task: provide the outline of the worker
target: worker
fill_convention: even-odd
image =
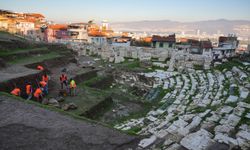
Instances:
[[[34,96],[38,102],[42,102],[43,98],[43,93],[40,87],[39,87],[35,90],[34,95]]]
[[[39,82],[42,92],[43,90],[43,94],[46,95],[48,94],[48,90],[47,83],[45,81],[41,81]]]
[[[49,75],[48,77],[47,73],[44,73],[43,77],[42,75],[42,81],[45,81],[47,84],[49,80]]]
[[[33,89],[31,83],[28,83],[26,86],[26,87],[27,100],[30,100],[32,97],[33,93]]]
[[[61,89],[63,89],[63,83],[66,87],[67,89],[67,75],[63,73],[62,74],[60,77]]]
[[[70,82],[70,94],[71,96],[75,96],[76,94],[76,83],[75,82],[71,77]]]
[[[45,74],[44,72],[44,75],[42,77],[42,81],[44,81],[48,84],[46,84],[47,87],[46,88],[48,89],[48,85],[49,77],[46,72]]]
[[[44,67],[40,65],[39,66],[38,64],[37,69],[43,71],[44,69]]]
[[[11,91],[11,93],[12,95],[19,96],[21,95],[21,91],[20,88],[16,87]]]

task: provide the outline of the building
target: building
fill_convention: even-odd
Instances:
[[[234,35],[231,35],[227,36],[220,36],[219,39],[218,43],[218,47],[214,48],[213,51],[214,55],[214,59],[218,59],[229,58],[235,56],[235,51],[238,46],[239,42],[237,39],[238,38]]]
[[[151,47],[156,48],[175,48],[176,41],[175,34],[171,35],[170,35],[166,37],[165,36],[161,36],[153,35],[152,40]]]
[[[33,20],[37,22],[45,22],[45,18],[44,15],[37,13],[26,13],[25,16],[27,18]]]
[[[107,43],[107,38],[104,36],[89,36],[88,38],[88,42],[91,43],[99,45],[102,45]]]
[[[57,42],[61,40],[65,40],[69,38],[70,36],[68,34],[68,26],[65,24],[56,24],[52,25],[49,25],[45,31],[44,33],[45,35],[45,41],[50,43],[53,42]]]
[[[91,31],[93,32],[89,32],[88,37],[88,43],[92,43],[98,45],[103,45],[107,43],[107,39],[103,33],[98,31],[95,32]]]
[[[32,21],[24,19],[17,19],[16,22],[17,33],[24,36],[28,34],[28,31],[36,29],[35,28],[35,23]]]
[[[3,16],[0,16],[0,30],[7,30],[8,29],[9,19]]]
[[[69,25],[68,26],[68,32],[71,39],[75,41],[87,41],[88,39],[88,23],[73,23]]]

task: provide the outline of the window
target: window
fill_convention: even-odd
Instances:
[[[161,42],[160,41],[159,47],[163,48],[161,47],[163,47],[163,43]]]
[[[169,43],[169,48],[172,48],[173,47],[173,43]]]

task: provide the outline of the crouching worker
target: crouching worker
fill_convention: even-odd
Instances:
[[[26,86],[26,87],[27,100],[30,100],[32,97],[33,93],[33,89],[31,83],[28,83]]]
[[[48,87],[46,82],[44,81],[40,81],[40,86],[42,91],[44,95],[47,95],[48,93]]]
[[[34,95],[34,96],[38,102],[42,102],[43,98],[43,93],[40,87],[39,87],[35,90]]]
[[[71,96],[75,96],[76,94],[76,83],[75,82],[71,77],[70,82],[70,94]]]
[[[48,77],[47,73],[43,73],[45,74],[42,76],[42,81],[45,81],[47,84],[48,87],[49,75]]]
[[[11,91],[11,93],[12,95],[19,96],[21,95],[21,91],[20,88],[16,87]]]

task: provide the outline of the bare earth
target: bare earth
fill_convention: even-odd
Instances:
[[[12,100],[13,98],[5,96],[0,96],[0,149],[7,149],[11,150],[14,149],[37,150],[37,149],[70,150],[95,150],[130,149],[134,149],[137,145],[139,139],[135,137],[121,133],[115,130],[99,125],[71,118],[71,117],[62,115],[57,112],[50,111],[33,105],[24,103],[17,100]]]

